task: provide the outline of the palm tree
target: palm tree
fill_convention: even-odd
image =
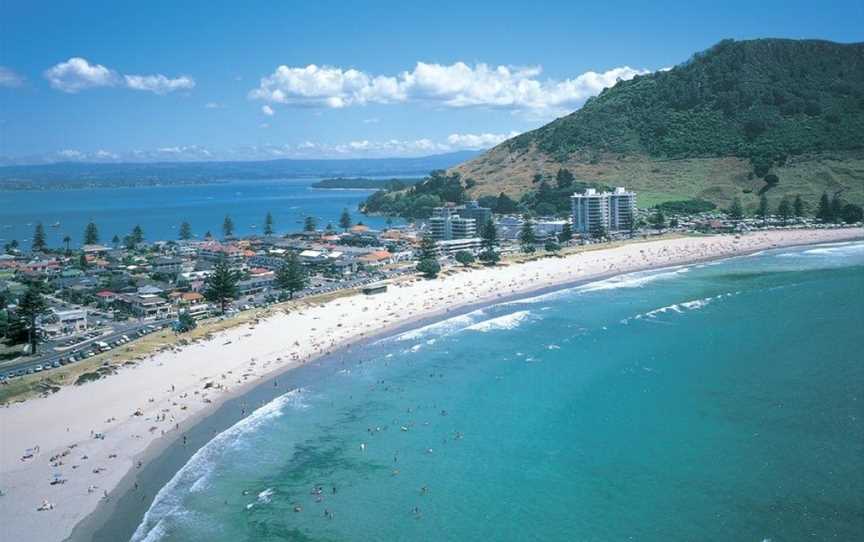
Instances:
[[[70,245],[71,243],[71,238],[69,235],[65,235],[63,239],[63,242],[66,248],[66,254],[68,255],[71,251]]]

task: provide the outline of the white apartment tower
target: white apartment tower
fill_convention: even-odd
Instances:
[[[631,228],[635,216],[636,194],[626,190],[622,187],[618,187],[612,192],[598,192],[594,189],[586,189],[585,193],[571,196],[573,232],[585,235],[598,235],[613,231],[626,231]]]

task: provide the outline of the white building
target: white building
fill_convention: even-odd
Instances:
[[[87,309],[62,310],[52,309],[52,316],[48,317],[42,324],[41,328],[47,336],[52,338],[66,336],[88,330]]]
[[[439,241],[471,238],[477,236],[478,226],[476,218],[463,217],[459,215],[459,209],[454,207],[438,207],[433,209],[433,215],[429,222],[432,236],[435,240]]]
[[[574,233],[579,233],[585,235],[600,235],[614,231],[625,231],[631,229],[635,214],[636,194],[625,190],[623,187],[617,187],[614,192],[598,192],[594,189],[586,189],[585,193],[571,196],[572,219]]]
[[[632,227],[634,222],[636,209],[636,192],[628,191],[621,187],[617,187],[613,193],[609,196],[609,207],[610,231],[629,231]]]

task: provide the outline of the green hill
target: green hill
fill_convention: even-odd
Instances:
[[[580,110],[505,142],[455,169],[464,177],[474,179],[476,195],[504,193],[517,196],[530,191],[536,175],[551,177],[562,166],[571,170],[579,180],[610,185],[624,184],[642,192],[641,204],[678,199],[703,198],[724,206],[733,196],[742,196],[747,204],[755,205],[756,193],[765,187],[764,176],[774,174],[781,180],[768,194],[776,198],[788,193],[799,193],[812,199],[825,191],[842,192],[845,199],[859,203],[864,202],[864,45],[810,40],[761,39],[749,41],[725,40],[675,68],[620,82],[588,101]]]

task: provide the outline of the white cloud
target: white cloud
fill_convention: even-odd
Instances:
[[[455,149],[466,149],[473,150],[489,148],[518,135],[518,132],[512,131],[507,134],[484,133],[476,134],[463,134],[455,133],[448,136],[447,143]]]
[[[361,121],[365,124],[376,124],[380,122],[380,119],[376,117],[372,117],[374,118],[368,118]]]
[[[116,73],[102,65],[96,64],[91,64],[85,59],[78,57],[72,57],[68,61],[59,63],[45,71],[44,75],[53,87],[64,92],[75,93],[84,89],[116,85],[119,81]]]
[[[258,87],[249,92],[250,99],[261,100],[268,103],[310,107],[339,108],[355,105],[424,102],[453,108],[476,107],[489,107],[523,111],[560,112],[576,108],[589,97],[597,94],[604,88],[612,86],[619,80],[625,80],[650,71],[631,68],[627,66],[611,69],[601,73],[589,71],[570,79],[559,80],[539,79],[542,70],[539,66],[523,68],[504,66],[496,67],[481,63],[472,66],[462,62],[446,65],[418,62],[413,70],[390,76],[374,76],[355,69],[310,65],[303,67],[280,66],[270,75],[261,79]]]
[[[94,153],[95,158],[103,160],[115,160],[120,157],[115,153],[101,149]]]
[[[275,113],[271,106],[264,104],[261,108],[262,113],[268,116],[273,116]]]
[[[23,76],[20,75],[8,68],[0,66],[0,87],[15,88],[22,86],[25,80]]]
[[[207,102],[204,107],[207,109],[220,109],[224,107],[222,104],[215,102]]]
[[[195,85],[194,80],[186,75],[176,78],[169,78],[161,74],[149,75],[122,75],[100,64],[90,64],[85,58],[73,57],[65,62],[59,63],[45,71],[44,75],[53,88],[69,93],[74,93],[91,88],[117,86],[123,86],[130,89],[148,91],[161,95],[181,89],[192,89]]]
[[[183,145],[165,146],[150,150],[114,151],[99,149],[95,151],[84,151],[68,149],[32,158],[28,163],[66,161],[93,162],[136,162],[224,160],[262,160],[278,158],[304,159],[406,157],[418,157],[464,150],[478,150],[491,147],[506,139],[516,136],[518,132],[500,133],[454,133],[442,139],[423,138],[374,140],[358,139],[340,143],[305,141],[294,144],[265,143],[217,150],[198,145]],[[270,126],[263,122],[259,127],[265,129]]]
[[[157,94],[162,95],[178,90],[194,88],[195,84],[194,80],[187,76],[183,76],[172,79],[160,74],[154,75],[125,75],[124,78],[126,86],[131,89],[153,92]]]
[[[74,149],[65,149],[57,152],[61,158],[69,160],[81,159],[85,157],[84,153]]]

